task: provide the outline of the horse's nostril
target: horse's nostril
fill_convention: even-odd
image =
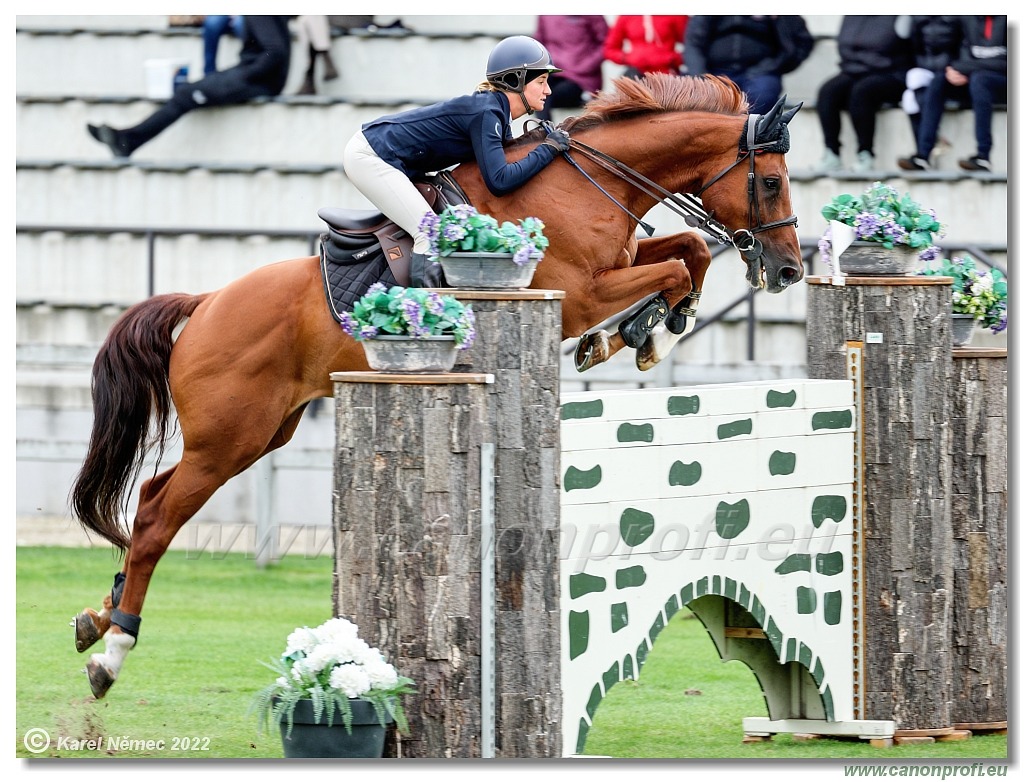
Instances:
[[[779,270],[779,280],[780,284],[787,287],[799,281],[803,276],[802,272],[798,267],[786,266]]]

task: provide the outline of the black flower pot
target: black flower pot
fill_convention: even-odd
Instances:
[[[285,758],[381,758],[383,753],[386,729],[380,722],[372,703],[359,699],[351,699],[352,719],[351,734],[346,729],[342,715],[337,709],[333,717],[333,724],[328,725],[328,713],[323,713],[319,721],[315,720],[312,700],[302,700],[297,703],[293,715],[292,728],[289,736],[287,716],[282,716],[280,727]],[[394,721],[388,718],[389,723]]]

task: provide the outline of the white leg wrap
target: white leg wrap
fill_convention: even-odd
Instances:
[[[112,678],[116,678],[128,653],[135,645],[136,639],[127,633],[116,631],[112,628],[104,636],[106,650],[103,654],[98,653],[91,656],[91,661],[102,666],[108,670]]]

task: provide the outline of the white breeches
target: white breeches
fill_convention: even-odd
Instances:
[[[407,176],[401,171],[381,159],[371,147],[362,132],[357,132],[348,143],[344,151],[343,162],[346,175],[362,194],[381,211],[414,238],[414,252],[426,254],[429,250],[429,241],[426,234],[420,231],[419,226],[424,215],[431,213],[431,208]]]

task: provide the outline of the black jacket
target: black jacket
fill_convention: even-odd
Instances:
[[[692,75],[707,73],[717,74],[729,72],[750,75],[769,73],[780,75],[794,71],[810,54],[815,44],[801,16],[727,16],[691,16],[685,37],[685,59],[688,73]]]
[[[504,142],[512,138],[510,108],[507,95],[496,91],[481,91],[442,102],[383,117],[363,125],[362,130],[369,144],[381,159],[410,176],[441,170],[460,163],[476,160],[487,188],[495,195],[503,195],[518,188],[552,161],[557,153],[550,146],[540,145],[518,162],[508,163],[504,151]]]
[[[957,56],[960,50],[962,33],[959,16],[913,16],[911,37],[915,54],[915,66],[934,71],[943,71]]]
[[[851,76],[860,76],[889,74],[904,79],[906,72],[914,63],[912,46],[909,39],[900,38],[896,31],[897,16],[874,16],[848,15],[843,18],[837,38],[841,72]]]
[[[963,33],[963,42],[960,54],[952,64],[956,70],[966,75],[981,70],[987,70],[1007,74],[1007,16],[964,16],[960,17]],[[986,36],[986,27],[991,28]]]

